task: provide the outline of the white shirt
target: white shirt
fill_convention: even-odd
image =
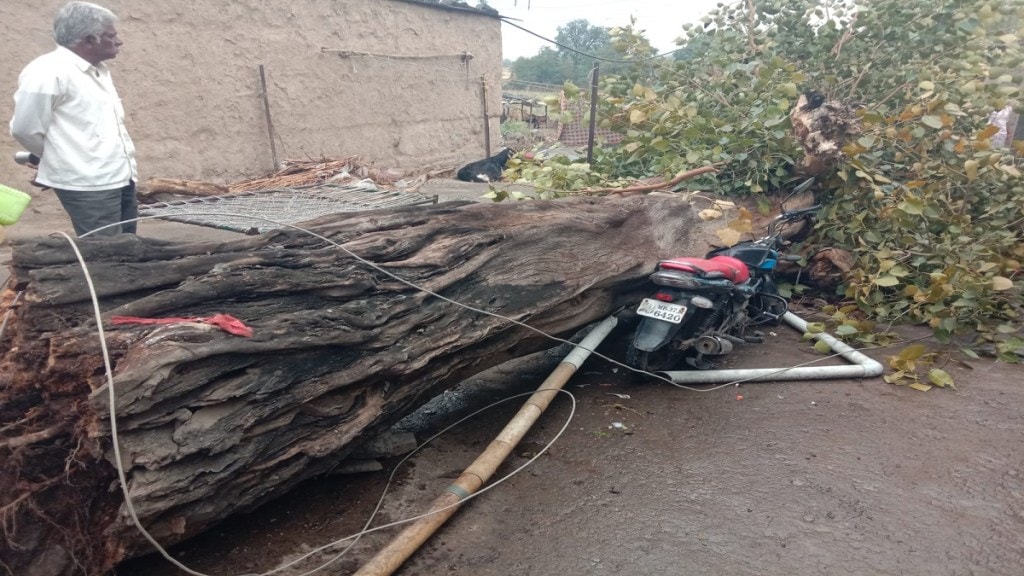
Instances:
[[[43,185],[58,189],[77,191],[105,190],[122,187],[137,179],[135,148],[125,128],[123,107],[112,82],[109,68],[102,64],[95,67],[65,47],[57,47],[54,51],[40,56],[27,65],[19,77],[18,89],[14,96],[15,108],[10,124],[11,135],[24,147],[41,158],[36,181]]]

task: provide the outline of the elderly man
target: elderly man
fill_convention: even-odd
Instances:
[[[115,29],[116,16],[108,9],[86,2],[72,1],[61,8],[54,21],[55,50],[35,59],[21,73],[16,94],[14,115],[10,123],[10,134],[26,149],[40,158],[36,182],[55,190],[78,235],[97,229],[94,235],[111,235],[136,232],[135,222],[101,228],[137,217],[135,149],[125,127],[123,109],[108,68],[103,62],[116,57],[122,44]]]

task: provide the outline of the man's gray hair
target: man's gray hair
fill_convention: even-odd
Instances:
[[[116,15],[108,9],[92,3],[80,1],[73,1],[68,3],[60,9],[54,21],[53,31],[54,39],[58,45],[70,48],[76,45],[90,36],[99,38],[106,28],[114,24],[117,19]]]

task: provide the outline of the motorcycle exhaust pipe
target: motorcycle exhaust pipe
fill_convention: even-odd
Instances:
[[[702,336],[695,342],[694,347],[700,354],[713,356],[729,354],[733,351],[733,342],[716,336]]]

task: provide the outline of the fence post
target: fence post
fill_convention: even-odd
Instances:
[[[267,125],[270,146],[273,164],[273,170],[276,171],[279,169],[275,140],[275,132],[272,120],[268,95],[264,65],[260,64],[258,67],[262,97]]]
[[[596,126],[597,97],[599,68],[599,62],[595,62],[594,66],[591,72],[591,86],[590,109],[590,117],[588,133],[587,162],[590,165],[593,161],[593,153],[595,140]]]
[[[487,100],[487,89],[486,76],[481,76],[483,120],[484,124],[485,150],[485,157],[491,157],[491,148]]]

